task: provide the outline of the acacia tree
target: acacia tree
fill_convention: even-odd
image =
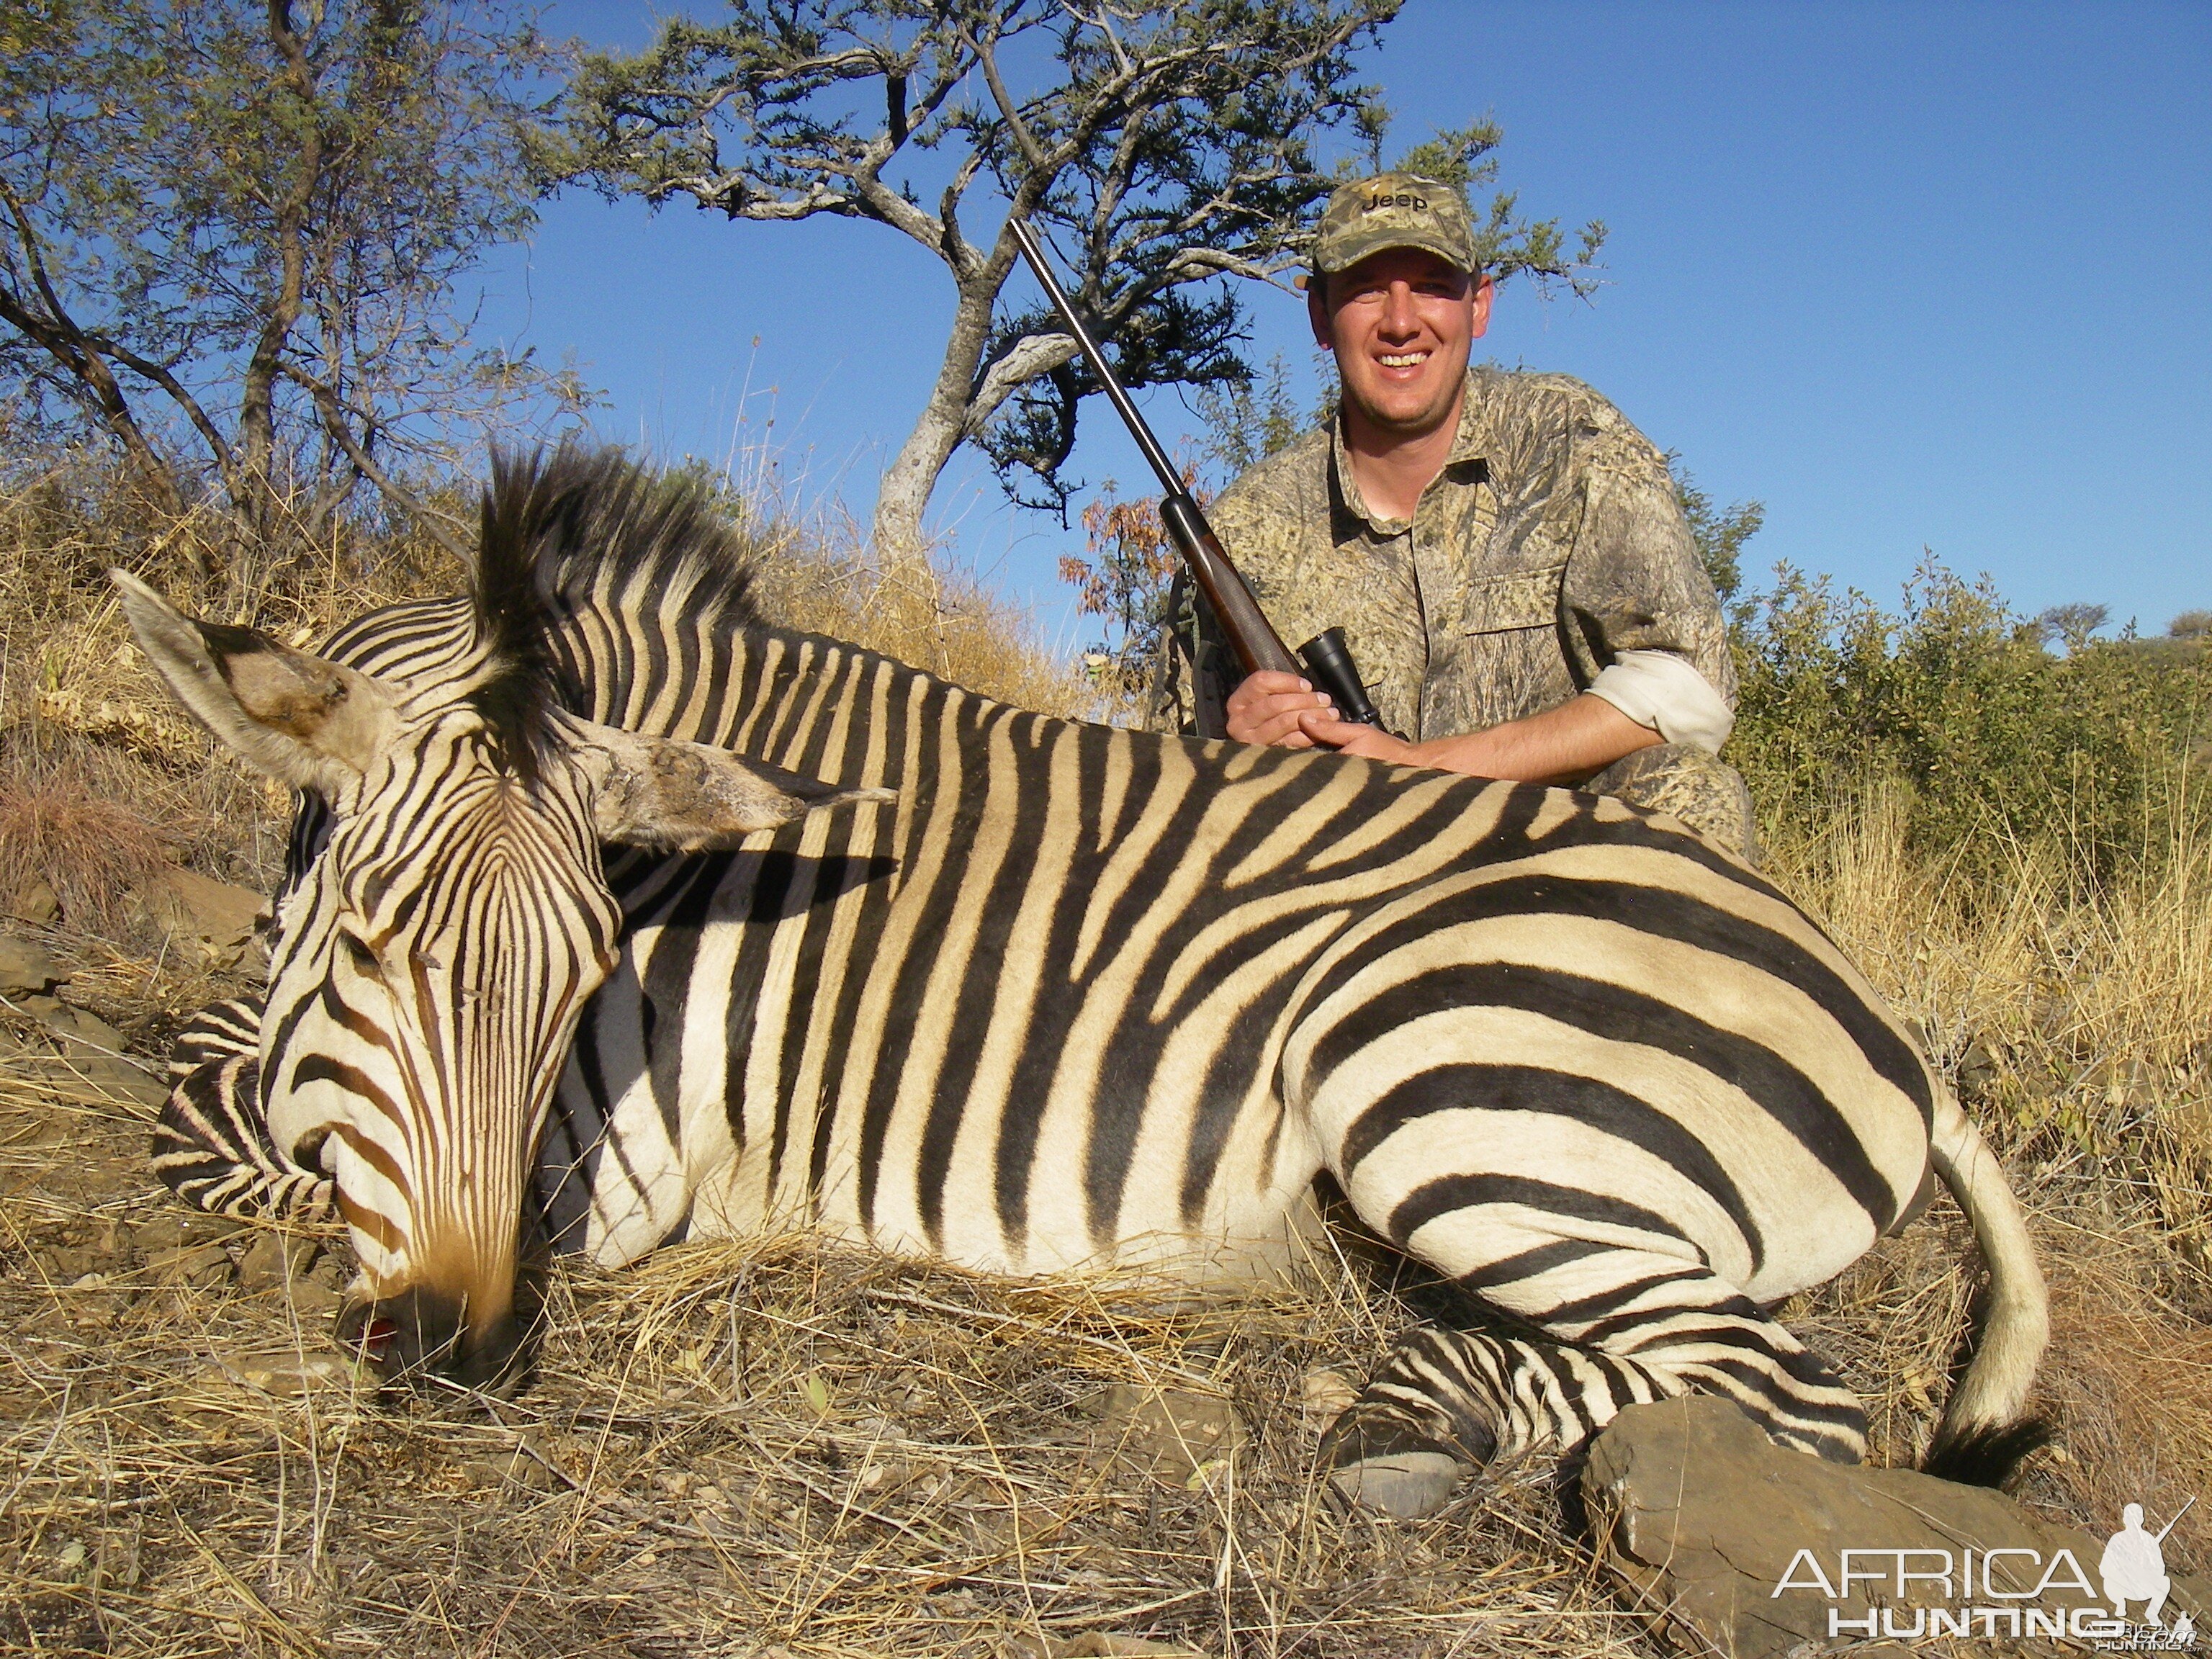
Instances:
[[[1354,79],[1355,53],[1397,9],[1399,0],[732,0],[729,21],[713,27],[676,18],[642,55],[587,58],[570,94],[565,143],[546,153],[551,174],[661,204],[681,197],[732,219],[786,222],[827,214],[872,221],[907,235],[944,262],[957,292],[953,324],[929,398],[884,477],[873,527],[881,547],[919,548],[927,501],[946,462],[963,441],[982,446],[1017,500],[1066,510],[1077,410],[1097,384],[1042,304],[1010,308],[1002,292],[1019,255],[1005,221],[1038,224],[1066,263],[1074,301],[1108,346],[1124,383],[1218,388],[1247,381],[1241,301],[1219,277],[1274,279],[1294,264],[1336,175],[1317,158],[1316,140],[1337,130],[1371,153],[1389,119],[1376,91]],[[1492,222],[1500,257],[1539,266],[1559,255],[1555,228],[1523,226],[1503,197]],[[1496,140],[1480,126],[1439,140],[1463,166]]]
[[[182,506],[210,479],[247,549],[312,538],[367,481],[395,507],[419,509],[405,479],[526,397],[575,397],[573,383],[501,351],[471,348],[455,283],[489,244],[522,235],[533,222],[522,133],[534,116],[519,88],[550,61],[533,31],[485,9],[469,13],[409,0],[0,0],[0,381],[21,420],[54,437],[99,436],[133,459],[171,506]]]

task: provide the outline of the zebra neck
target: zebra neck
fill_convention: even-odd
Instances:
[[[567,665],[591,719],[644,734],[703,743],[733,750],[795,772],[850,784],[896,782],[902,771],[900,746],[887,740],[893,728],[920,720],[933,725],[949,718],[964,724],[1000,706],[918,669],[841,641],[795,631],[749,626],[714,635],[654,634],[636,627],[583,635]]]

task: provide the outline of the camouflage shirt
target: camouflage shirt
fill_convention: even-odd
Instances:
[[[1456,442],[1409,521],[1377,519],[1363,505],[1336,422],[1318,428],[1244,473],[1207,511],[1212,525],[1282,638],[1294,649],[1330,625],[1340,625],[1385,726],[1416,741],[1480,730],[1567,702],[1625,650],[1662,650],[1687,660],[1732,708],[1736,685],[1722,614],[1659,452],[1601,396],[1571,377],[1471,368]],[[1158,680],[1150,722],[1155,729],[1224,735],[1225,699],[1242,677],[1202,604],[1185,617]]]

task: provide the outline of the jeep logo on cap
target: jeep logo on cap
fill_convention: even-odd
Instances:
[[[1424,211],[1431,205],[1425,197],[1408,192],[1393,194],[1382,194],[1371,197],[1365,204],[1364,211],[1371,212],[1391,207],[1405,207]]]

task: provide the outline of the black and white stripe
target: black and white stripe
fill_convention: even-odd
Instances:
[[[1763,878],[1682,828],[1607,799],[1355,761],[1110,730],[1014,710],[848,644],[771,629],[708,596],[696,548],[594,507],[587,531],[536,550],[551,673],[574,716],[733,751],[802,777],[896,791],[896,804],[817,814],[718,853],[607,849],[605,881],[622,910],[621,959],[579,1022],[538,1156],[548,1219],[563,1247],[620,1264],[683,1232],[746,1234],[799,1219],[854,1240],[1000,1273],[1141,1267],[1212,1280],[1273,1270],[1303,1249],[1311,1184],[1326,1170],[1376,1232],[1443,1273],[1506,1330],[1413,1332],[1335,1434],[1336,1455],[1354,1468],[1444,1455],[1460,1462],[1583,1437],[1627,1403],[1701,1388],[1735,1398],[1785,1443],[1847,1460],[1863,1452],[1863,1415],[1826,1366],[1761,1310],[1838,1273],[1900,1218],[1935,1162],[1973,1216],[1992,1266],[2001,1328],[1946,1419],[1952,1436],[2014,1419],[2041,1344],[2041,1286],[2003,1180],[1891,1014],[1824,933]],[[341,632],[329,655],[410,692],[477,661],[471,608],[459,601],[381,612]],[[287,948],[331,958],[298,994],[343,998],[345,977],[313,904],[374,863],[341,825],[286,909]],[[467,905],[484,880],[465,846],[430,838],[382,848],[388,893]],[[519,890],[481,946],[556,962],[568,922]],[[616,462],[562,460],[586,490],[635,507]],[[322,1063],[287,1051],[282,1024],[260,1033],[264,1077]],[[433,805],[441,787],[424,765],[393,783]],[[302,815],[303,862],[321,835],[314,809]]]

